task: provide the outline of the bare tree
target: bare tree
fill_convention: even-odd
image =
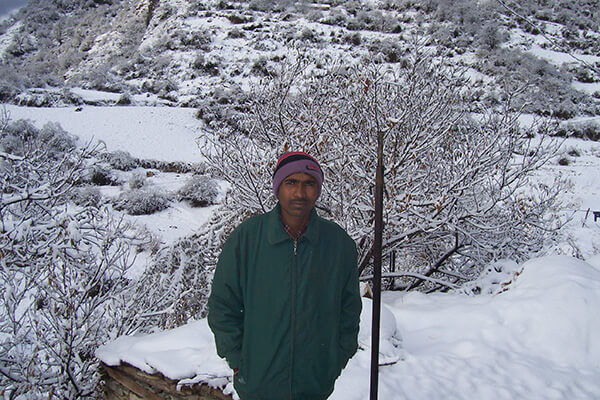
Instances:
[[[384,253],[396,252],[402,272],[383,276],[402,276],[400,287],[436,290],[451,288],[471,279],[491,260],[502,257],[520,258],[542,247],[545,239],[558,227],[547,217],[555,202],[558,188],[531,184],[531,175],[555,154],[559,144],[547,142],[554,126],[541,123],[529,128],[535,135],[521,128],[517,114],[508,112],[509,108],[490,110],[473,102],[469,82],[460,68],[444,64],[416,50],[410,61],[397,70],[374,64],[363,64],[348,68],[340,66],[322,74],[312,73],[300,63],[282,70],[278,78],[259,86],[249,98],[249,114],[238,114],[218,130],[216,143],[207,144],[209,157],[216,172],[233,184],[227,207],[246,213],[268,210],[276,202],[270,191],[271,174],[277,155],[286,150],[303,150],[315,155],[324,166],[326,185],[317,207],[345,227],[358,244],[362,277],[367,278],[371,260],[376,139],[379,131],[385,134],[385,213]]]

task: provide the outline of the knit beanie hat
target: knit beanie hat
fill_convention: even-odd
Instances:
[[[273,192],[278,199],[278,193],[279,187],[283,180],[292,174],[300,172],[305,173],[314,177],[318,185],[318,193],[317,198],[320,194],[324,177],[321,167],[315,159],[306,153],[302,152],[286,152],[278,160],[276,168],[273,175]]]

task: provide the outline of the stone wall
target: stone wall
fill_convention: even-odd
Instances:
[[[177,381],[168,378],[159,373],[150,375],[126,363],[116,367],[111,367],[101,363],[101,371],[104,384],[103,391],[105,400],[137,400],[141,399],[156,400],[232,400],[232,396],[225,395],[218,389],[211,388],[204,384],[196,384],[189,386],[184,386],[177,390]]]

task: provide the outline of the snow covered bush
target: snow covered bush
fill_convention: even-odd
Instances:
[[[140,328],[155,327],[167,329],[185,324],[191,319],[207,317],[207,302],[213,273],[222,244],[236,225],[249,216],[248,211],[228,208],[218,208],[209,221],[210,227],[197,234],[183,238],[169,248],[158,252],[158,255],[152,265],[147,268],[131,292],[131,298],[136,300],[131,305],[130,317],[132,326],[137,324]]]
[[[130,283],[125,276],[135,257],[131,249],[147,240],[146,236],[112,214],[110,209],[89,203],[97,196],[93,189],[85,196],[74,192],[74,186],[86,172],[85,164],[93,155],[94,149],[73,147],[73,139],[56,125],[48,125],[40,130],[25,122],[0,125],[0,384],[3,396],[10,398],[94,398],[97,394],[97,361],[92,352],[97,345],[130,330],[126,324],[128,312],[127,289]],[[76,199],[77,206],[69,202]]]
[[[180,200],[187,201],[194,207],[205,207],[214,203],[219,193],[219,186],[217,181],[206,175],[193,175],[177,193],[177,195]]]
[[[74,189],[70,199],[74,204],[84,207],[99,207],[102,202],[102,196],[99,189],[96,187],[89,186],[87,187],[79,187]]]
[[[582,122],[575,122],[565,123],[561,125],[556,134],[563,137],[573,137],[587,139],[595,141],[600,141],[600,124],[593,121],[586,121]]]
[[[320,22],[329,25],[346,26],[348,18],[347,13],[343,7],[332,7],[327,14]]]
[[[560,119],[569,119],[579,114],[594,115],[599,111],[590,96],[573,88],[571,83],[573,78],[570,72],[565,68],[559,68],[544,60],[518,50],[502,48],[498,48],[493,51],[487,53],[482,63],[478,65],[483,73],[495,76],[498,81],[502,83],[504,90],[513,93],[513,109],[544,116],[550,116]],[[544,93],[543,97],[539,93]]]
[[[272,0],[250,0],[248,7],[249,9],[255,11],[269,12],[274,11],[284,11],[290,8],[294,5],[294,0],[280,0],[276,1]]]
[[[397,33],[401,31],[401,26],[398,22],[398,20],[388,13],[383,13],[379,10],[362,10],[357,12],[356,16],[348,21],[346,25],[347,29],[355,31],[364,30],[377,31],[391,33]]]
[[[114,186],[119,184],[119,179],[115,176],[109,166],[105,165],[98,163],[93,165],[88,168],[85,176],[85,180],[94,185],[101,186],[108,186],[106,185]]]
[[[113,203],[114,208],[117,210],[122,210],[131,215],[148,215],[166,209],[169,205],[169,199],[167,195],[152,188],[144,187],[143,188],[130,190],[122,193],[119,196]]]
[[[401,62],[400,61],[405,51],[398,43],[399,42],[391,40],[385,39],[381,41],[376,41],[369,45],[369,49],[372,53],[377,55],[382,54],[386,62],[393,63]]]
[[[138,160],[133,157],[129,153],[125,151],[118,150],[108,153],[102,153],[101,158],[110,164],[113,168],[123,171],[129,171],[138,168],[139,164]]]
[[[135,171],[131,176],[128,182],[128,184],[129,188],[133,190],[142,188],[146,183],[146,179],[147,179],[146,173],[145,173],[141,171]]]
[[[366,64],[351,68],[333,68],[324,75],[309,74],[302,64],[290,65],[280,78],[258,87],[250,98],[250,114],[234,128],[223,126],[218,132],[218,143],[207,145],[219,150],[208,155],[213,174],[229,181],[233,185],[226,207],[250,214],[269,210],[275,203],[270,186],[272,171],[279,155],[287,150],[305,150],[321,161],[326,176],[323,192],[317,206],[325,216],[339,222],[357,242],[361,269],[367,279],[371,258],[376,136],[381,130],[385,135],[385,213],[384,252],[402,260],[401,287],[437,290],[458,285],[477,276],[482,266],[499,257],[518,259],[540,249],[558,223],[549,217],[560,186],[539,186],[531,194],[523,191],[531,173],[553,157],[555,146],[546,143],[554,126],[540,124],[534,128],[539,134],[535,139],[527,138],[509,104],[495,112],[472,102],[471,87],[460,68],[441,64],[424,54],[415,51],[402,69],[393,70],[381,65]],[[472,117],[472,109],[477,109],[477,118]]]

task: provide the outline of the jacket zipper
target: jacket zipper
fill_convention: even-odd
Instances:
[[[297,269],[297,247],[298,243],[297,239],[294,239],[294,254],[292,266],[292,278],[291,309],[292,313],[291,318],[291,351],[290,374],[290,400],[293,400],[293,382],[294,362],[295,340],[295,322],[296,300],[296,291]]]

